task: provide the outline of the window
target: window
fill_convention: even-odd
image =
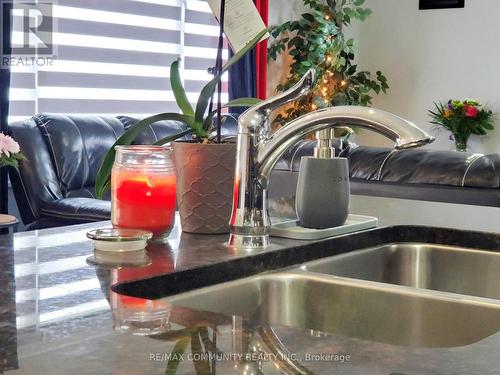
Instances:
[[[55,28],[52,38],[57,58],[51,66],[13,66],[10,96],[10,121],[25,119],[40,112],[119,114],[140,117],[156,112],[178,111],[169,82],[169,66],[178,56],[182,58],[181,70],[189,100],[195,104],[203,84],[212,78],[206,70],[215,64],[219,27],[206,1],[190,0],[59,0],[51,7]],[[22,16],[14,14],[12,43],[22,37]],[[223,100],[227,100],[227,83],[225,83]],[[227,59],[227,50],[224,55]]]

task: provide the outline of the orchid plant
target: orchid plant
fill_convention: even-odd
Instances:
[[[471,135],[486,135],[488,131],[494,130],[494,116],[492,111],[484,108],[479,101],[470,99],[464,100],[455,100],[451,99],[446,103],[434,103],[436,110],[429,110],[428,112],[433,124],[438,128],[444,128],[451,132],[451,136],[455,142],[457,151],[466,151],[468,140]]]
[[[262,31],[243,48],[227,61],[220,71],[215,74],[214,78],[207,83],[202,90],[195,108],[191,104],[188,99],[179,73],[179,60],[174,61],[170,68],[170,84],[181,113],[170,112],[157,114],[143,119],[132,126],[119,138],[107,153],[97,174],[95,188],[96,196],[101,199],[110,187],[110,175],[115,156],[115,146],[122,145],[130,145],[140,133],[150,125],[159,121],[170,120],[182,122],[187,126],[186,130],[158,141],[155,145],[163,145],[190,134],[195,141],[207,143],[218,142],[209,139],[209,134],[214,128],[214,120],[217,114],[216,110],[208,112],[210,100],[213,96],[218,84],[226,72],[249,51],[254,48],[257,44],[267,33],[267,29]],[[254,98],[239,98],[227,103],[222,107],[251,107],[260,101]]]
[[[11,137],[0,132],[0,167],[8,166],[13,167],[17,169],[20,161],[25,159],[25,155],[21,152],[19,144]]]

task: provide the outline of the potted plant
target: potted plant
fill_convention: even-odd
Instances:
[[[389,87],[386,77],[378,70],[375,75],[367,71],[359,71],[354,61],[355,41],[346,37],[343,31],[343,26],[349,26],[354,19],[363,21],[373,12],[369,9],[361,7],[366,0],[303,0],[304,4],[311,10],[303,14],[299,20],[291,21],[270,28],[270,34],[274,39],[269,48],[269,55],[270,59],[276,60],[280,54],[286,51],[291,57],[292,62],[290,66],[289,77],[285,83],[277,86],[277,91],[283,91],[294,85],[309,69],[315,68],[317,80],[314,89],[310,95],[300,100],[277,117],[275,123],[282,125],[312,110],[338,105],[360,105],[365,106],[371,104],[373,94],[385,93]]]
[[[218,119],[216,110],[208,112],[209,103],[224,73],[259,42],[268,31],[264,29],[242,49],[231,58],[227,62],[203,88],[195,108],[192,107],[186,95],[179,72],[179,60],[173,62],[170,68],[170,81],[177,105],[182,113],[163,113],[154,115],[141,120],[127,130],[115,143],[104,158],[96,179],[96,196],[102,198],[110,186],[110,175],[115,156],[115,145],[130,145],[138,135],[149,125],[159,121],[170,120],[182,122],[187,126],[187,130],[160,140],[155,144],[162,145],[173,142],[174,156],[177,173],[177,196],[182,228],[185,232],[213,234],[229,232],[228,222],[231,210],[236,147],[235,143],[223,141],[220,136],[209,138],[210,132],[215,131],[219,135],[223,119]],[[240,98],[227,103],[222,107],[242,107],[256,105],[259,101],[254,98]],[[192,135],[192,141],[174,141],[188,134]]]
[[[450,100],[446,104],[440,103],[434,103],[436,109],[427,111],[432,119],[431,123],[435,125],[438,129],[444,128],[451,132],[451,137],[455,142],[456,150],[460,152],[466,152],[468,141],[471,135],[486,135],[488,131],[494,130],[494,116],[491,110],[486,109],[476,100],[467,99],[467,100]]]

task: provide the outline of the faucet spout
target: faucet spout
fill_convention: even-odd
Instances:
[[[237,154],[233,199],[233,208],[230,220],[231,233],[229,243],[233,248],[252,249],[268,247],[271,222],[268,214],[267,191],[270,174],[277,161],[286,151],[306,135],[324,129],[334,127],[345,127],[346,124],[359,126],[379,133],[394,141],[394,148],[399,149],[417,147],[433,142],[434,138],[411,123],[395,115],[381,110],[355,106],[345,106],[328,108],[309,113],[294,120],[272,134],[268,121],[269,111],[275,109],[277,105],[285,103],[309,92],[315,74],[310,73],[286,93],[279,96],[276,102],[271,99],[247,110],[239,119]]]
[[[374,131],[394,141],[394,148],[399,149],[418,147],[433,142],[434,138],[408,121],[391,113],[376,109],[357,106],[339,106],[314,111],[290,122],[285,126],[274,133],[259,149],[256,161],[260,182],[266,184],[273,167],[282,155],[302,138],[317,131],[328,128],[345,127],[345,123]]]

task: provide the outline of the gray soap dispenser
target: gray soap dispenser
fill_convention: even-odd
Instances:
[[[323,229],[344,225],[348,216],[350,203],[350,190],[348,162],[346,158],[335,157],[335,149],[333,148],[334,130],[328,129],[316,132],[317,145],[314,150],[314,156],[302,157],[300,165],[296,195],[296,211],[301,227]]]

